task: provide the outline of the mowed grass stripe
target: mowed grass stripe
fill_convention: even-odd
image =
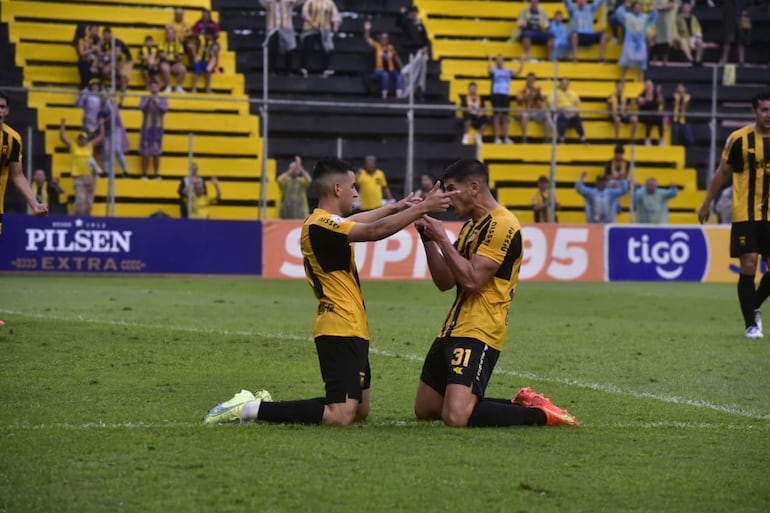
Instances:
[[[605,383],[589,383],[567,377],[546,376],[522,370],[510,370],[497,367],[495,374],[527,379],[547,383],[555,383],[604,393],[658,401],[677,405],[698,407],[732,415],[763,420],[770,420],[770,413],[756,411],[733,405],[722,405],[699,399],[690,399],[669,395],[655,394],[648,392],[642,392]],[[100,325],[176,331],[198,334],[257,337],[276,340],[297,341],[311,341],[312,337],[288,333],[276,333],[247,330],[232,330],[205,328],[190,326],[156,325],[131,321],[90,318],[81,315],[73,316],[62,316],[7,309],[0,309],[0,313],[44,320],[63,322],[79,322]],[[372,347],[369,352],[376,355],[416,362],[423,362],[423,356],[411,354],[401,354]]]

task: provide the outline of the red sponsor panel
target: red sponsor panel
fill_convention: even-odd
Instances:
[[[521,273],[522,279],[533,280],[581,280],[600,281],[604,279],[604,236],[603,227],[593,226],[562,226],[539,225],[524,227],[525,255]],[[398,280],[430,278],[426,260],[419,237],[411,226],[382,241],[355,244],[356,261],[361,279],[389,279]],[[263,275],[268,278],[304,278],[304,271],[300,247],[301,221],[272,221],[263,224]],[[455,240],[462,225],[459,221],[444,224],[450,240]]]

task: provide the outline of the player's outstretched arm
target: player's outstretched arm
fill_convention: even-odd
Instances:
[[[358,213],[348,217],[349,220],[361,223],[372,223],[384,217],[400,212],[421,201],[421,198],[414,193],[411,193],[410,195],[395,203],[392,203],[373,210]]]
[[[451,197],[455,195],[457,191],[445,192],[440,190],[438,181],[428,194],[424,200],[407,209],[392,215],[384,217],[372,223],[357,222],[348,235],[349,242],[359,242],[380,240],[389,236],[404,228],[426,214],[444,212],[451,206]]]

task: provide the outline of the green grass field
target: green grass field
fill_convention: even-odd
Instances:
[[[202,427],[199,422],[208,409],[242,388],[267,388],[277,400],[320,396],[323,390],[311,337],[315,301],[306,282],[234,278],[135,278],[0,276],[0,357],[0,512],[540,512],[770,512],[770,342],[744,340],[734,285],[522,283],[511,312],[511,332],[488,392],[491,397],[510,397],[527,384],[570,410],[583,424],[578,428],[454,429],[413,420],[412,402],[423,357],[452,299],[452,293],[440,294],[429,282],[365,282],[363,287],[370,318],[373,375],[372,414],[367,422],[346,428],[265,425]]]

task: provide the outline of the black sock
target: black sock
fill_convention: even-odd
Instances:
[[[755,298],[755,309],[759,309],[764,301],[770,296],[770,271],[763,274],[758,287],[756,291]]]
[[[324,397],[312,399],[272,402],[261,402],[257,416],[259,420],[277,423],[304,424],[318,425],[322,423],[325,403]]]
[[[496,403],[511,404],[512,404],[511,399],[491,398],[484,397],[483,401],[488,401]]]
[[[755,298],[756,294],[754,280],[754,275],[739,274],[738,287],[737,286],[739,302],[744,319],[746,329],[750,326],[754,325],[754,320]]]
[[[545,425],[547,420],[544,412],[538,409],[532,408],[528,408],[510,403],[504,404],[495,400],[490,400],[484,399],[477,404],[472,413],[468,421],[468,427],[498,427],[522,425]]]

